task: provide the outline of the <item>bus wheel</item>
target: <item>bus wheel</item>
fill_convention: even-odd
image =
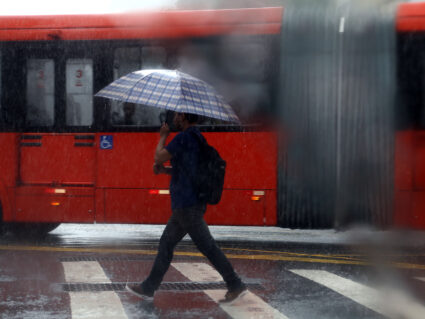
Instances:
[[[7,225],[7,230],[15,235],[19,236],[28,237],[42,237],[46,235],[51,231],[58,227],[61,223],[11,223]]]

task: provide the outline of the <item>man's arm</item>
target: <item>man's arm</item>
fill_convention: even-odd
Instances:
[[[168,166],[166,167],[162,164],[154,164],[153,170],[155,175],[162,174],[172,175],[172,167]]]
[[[154,159],[154,163],[158,165],[162,165],[164,163],[168,161],[172,158],[172,156],[165,147],[165,142],[170,132],[169,128],[167,124],[163,124],[160,130],[160,138],[156,148]]]

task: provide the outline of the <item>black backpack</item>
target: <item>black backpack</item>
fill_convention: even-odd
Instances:
[[[198,198],[200,202],[212,205],[218,204],[222,196],[225,173],[226,163],[220,156],[216,149],[208,144],[206,140],[202,136],[194,132],[194,134],[199,143],[199,161],[196,176],[192,177],[191,179],[195,187],[198,191]]]

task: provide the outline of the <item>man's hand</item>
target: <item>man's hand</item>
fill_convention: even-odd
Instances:
[[[164,165],[155,163],[153,166],[153,171],[155,175],[162,174],[166,174],[171,175],[172,173],[172,167],[167,166],[166,168]]]
[[[160,174],[165,173],[165,167],[161,164],[157,164],[156,162],[153,166],[153,171],[155,175],[156,175]]]
[[[164,138],[168,137],[168,136],[170,133],[170,129],[167,123],[163,123],[160,129],[160,137],[164,137]]]
[[[154,161],[154,163],[158,164],[162,164],[170,160],[172,156],[167,150],[164,145],[167,138],[170,132],[170,130],[167,124],[165,123],[161,126],[160,131],[160,138],[157,145],[155,152]]]

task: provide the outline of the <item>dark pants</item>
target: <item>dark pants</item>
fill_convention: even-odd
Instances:
[[[198,206],[173,210],[172,214],[161,237],[157,255],[153,267],[149,276],[142,284],[143,289],[148,292],[153,292],[158,288],[165,274],[169,267],[173,257],[173,252],[175,247],[187,233],[188,233],[201,253],[205,255],[218,272],[220,273],[227,285],[228,289],[233,289],[241,285],[241,281],[237,274],[235,273],[231,264],[215,242],[203,217],[206,210],[206,205],[200,205]]]

